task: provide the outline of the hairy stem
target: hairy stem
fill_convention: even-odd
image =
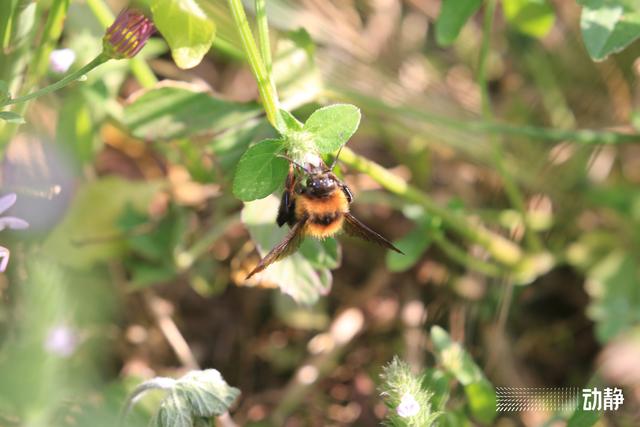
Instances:
[[[276,128],[277,123],[277,115],[279,104],[276,91],[271,83],[268,72],[261,57],[249,25],[247,19],[241,0],[227,0],[236,25],[236,28],[241,39],[246,58],[256,79],[261,97],[268,121]]]
[[[427,195],[409,184],[401,178],[376,163],[356,154],[348,148],[343,147],[340,158],[342,162],[360,172],[365,173],[387,190],[423,207],[427,213],[441,219],[445,226],[471,241],[480,245],[492,255],[494,259],[507,266],[514,267],[523,260],[523,253],[518,245],[500,235],[490,231],[479,224],[474,223],[466,217],[455,214],[437,204]]]
[[[82,68],[76,71],[71,73],[57,82],[21,97],[11,99],[5,102],[4,105],[9,105],[21,103],[39,97],[57,90],[79,79],[93,69],[110,59],[106,55],[100,54]]]

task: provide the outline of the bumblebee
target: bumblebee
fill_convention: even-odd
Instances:
[[[286,223],[291,229],[284,239],[269,252],[248,275],[247,279],[257,273],[262,271],[271,264],[294,253],[307,235],[321,240],[333,236],[342,230],[352,236],[357,237],[403,254],[400,250],[385,238],[365,225],[350,213],[349,206],[353,200],[353,195],[347,185],[343,182],[332,172],[335,162],[329,168],[320,160],[317,165],[308,162],[304,168],[289,159],[290,166],[276,221],[280,227]],[[302,181],[297,179],[295,167],[299,169],[303,175]]]

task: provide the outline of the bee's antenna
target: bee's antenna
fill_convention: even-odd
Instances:
[[[335,157],[329,169],[329,171],[332,171],[337,163],[338,159],[344,145],[343,145],[339,148],[338,152]]]
[[[277,154],[276,157],[284,158],[305,172],[308,173],[307,169],[303,166],[302,166],[298,163],[292,159],[288,156],[283,154]]]

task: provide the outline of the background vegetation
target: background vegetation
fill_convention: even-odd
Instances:
[[[0,255],[10,252],[8,268],[0,277],[0,426],[114,426],[128,401],[127,425],[317,426],[370,425],[632,426],[640,424],[640,189],[639,100],[640,6],[633,0],[444,0],[290,1],[143,0],[131,4],[148,14],[159,31],[134,59],[110,60],[101,56],[104,32],[127,2],[98,0],[5,0],[0,17],[0,156],[0,195],[17,194],[0,200]],[[316,151],[327,158],[348,141],[339,161],[340,174],[354,191],[353,213],[405,251],[405,257],[350,238],[305,242],[300,251],[249,281],[244,279],[260,258],[285,232],[274,223],[287,164],[278,151],[299,158]],[[496,413],[496,387],[622,387],[626,401],[617,412],[582,412],[578,401],[561,410]],[[66,71],[54,52],[71,49],[73,62]],[[65,87],[48,87],[68,75]]]

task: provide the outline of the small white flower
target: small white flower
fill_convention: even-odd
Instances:
[[[48,332],[44,345],[45,350],[52,354],[61,357],[69,357],[76,349],[78,341],[77,334],[69,327],[65,325],[59,325],[51,328]]]
[[[406,418],[414,416],[420,411],[420,406],[413,396],[409,393],[405,393],[401,399],[401,401],[396,410],[399,416]]]
[[[52,51],[49,58],[50,68],[53,72],[61,74],[67,72],[70,67],[74,62],[76,58],[75,52],[70,49],[66,48]]]

